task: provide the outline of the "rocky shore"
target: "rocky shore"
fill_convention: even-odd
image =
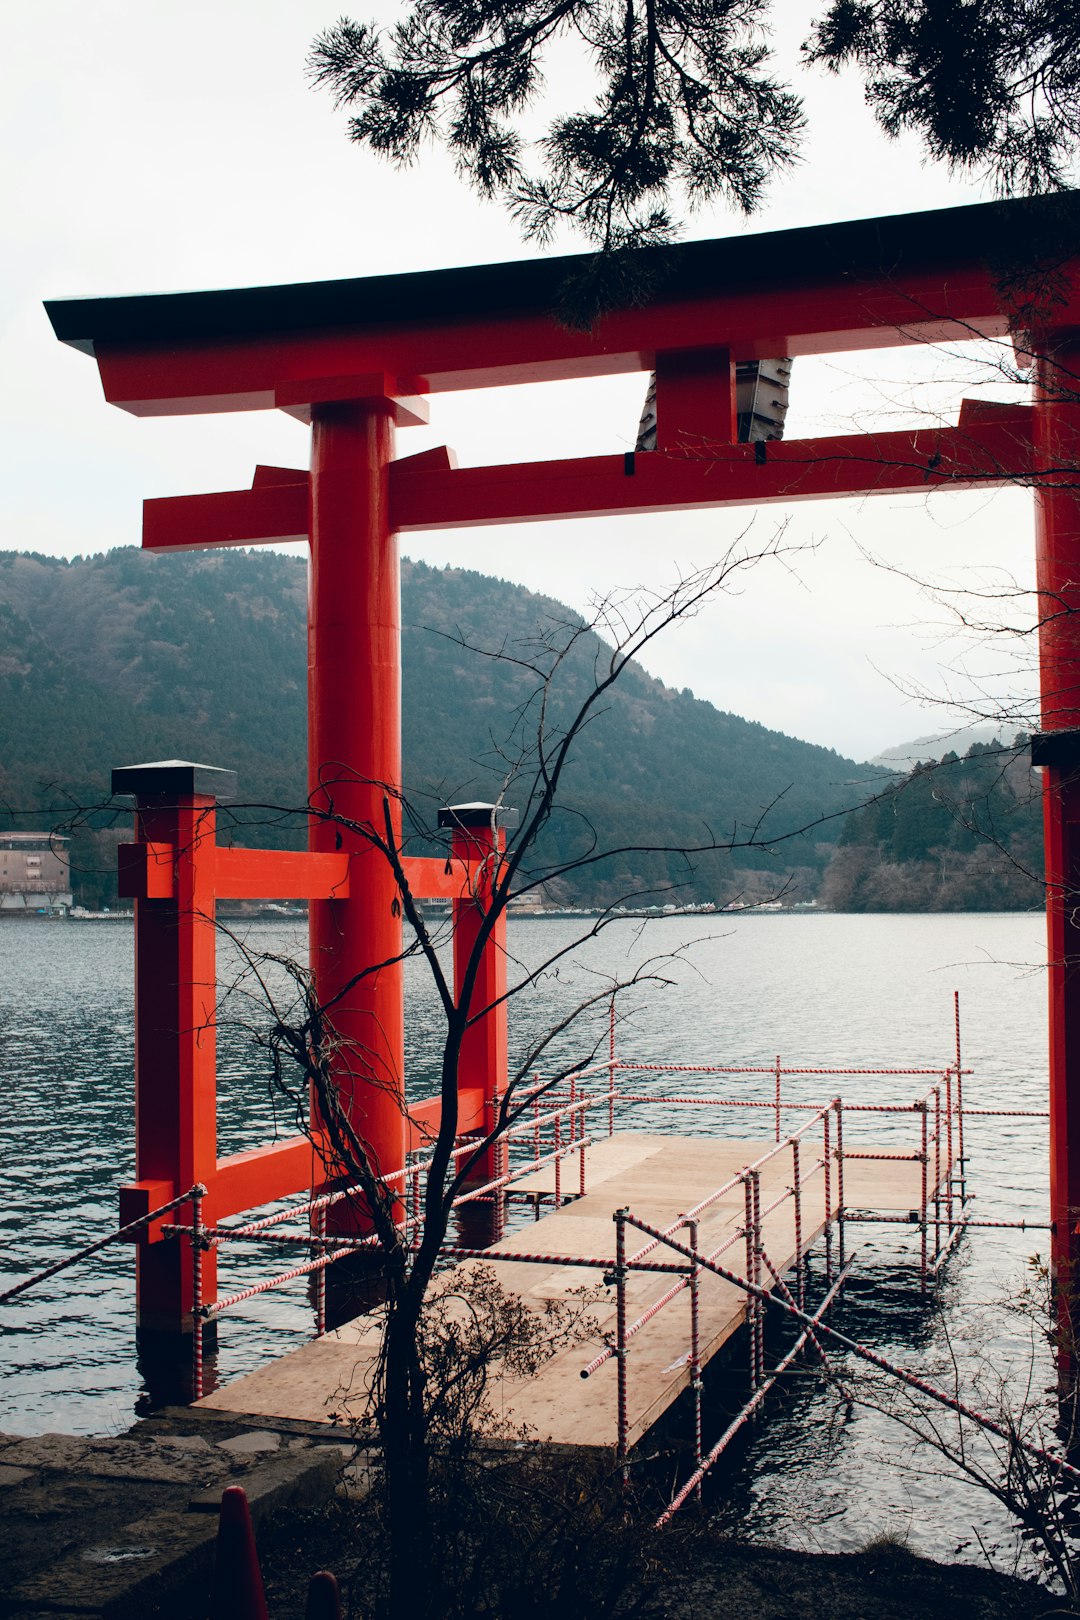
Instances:
[[[349,1594],[348,1577],[364,1560],[355,1505],[367,1486],[363,1457],[323,1426],[284,1422],[261,1426],[223,1414],[166,1410],[116,1438],[0,1435],[0,1616],[13,1620],[202,1620],[208,1611],[219,1500],[225,1485],[244,1485],[256,1528],[271,1620],[302,1620],[308,1580],[317,1569],[331,1567]],[[940,1565],[887,1542],[852,1555],[815,1554],[713,1539],[704,1525],[692,1535],[692,1557],[685,1557],[686,1541],[658,1545],[649,1592],[632,1592],[617,1612],[662,1620],[709,1620],[753,1616],[753,1620],[999,1620],[1027,1620],[1070,1613],[1047,1590],[974,1565]],[[509,1606],[497,1620],[516,1620]],[[351,1613],[364,1614],[358,1595]]]

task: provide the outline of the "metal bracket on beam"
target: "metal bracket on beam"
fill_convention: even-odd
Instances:
[[[1030,741],[1031,765],[1037,768],[1047,767],[1070,770],[1080,767],[1080,728],[1063,728],[1058,730],[1032,734]]]

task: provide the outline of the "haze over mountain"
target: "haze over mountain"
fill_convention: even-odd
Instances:
[[[887,747],[873,756],[869,764],[895,771],[907,772],[918,763],[931,759],[940,760],[946,753],[953,752],[962,758],[974,744],[1009,744],[1016,729],[1003,724],[986,722],[966,725],[958,728],[948,728]]]
[[[0,689],[6,736],[0,767],[0,802],[9,825],[56,824],[75,808],[104,802],[112,765],[171,756],[235,768],[244,804],[302,808],[305,799],[306,571],[301,560],[267,552],[225,551],[156,556],[124,548],[69,561],[22,553],[0,554]],[[667,688],[637,665],[629,667],[578,742],[541,855],[547,863],[573,859],[588,847],[595,828],[605,846],[632,846],[634,850],[552,886],[553,900],[608,899],[679,884],[677,899],[703,901],[766,896],[788,884],[791,898],[810,898],[835,847],[842,811],[861,801],[880,773]],[[511,758],[521,759],[536,734],[535,681],[516,660],[582,628],[582,620],[562,605],[486,575],[405,562],[402,569],[405,788],[426,820],[441,803],[496,796]],[[559,728],[585,694],[604,646],[591,631],[578,638],[551,691],[547,725]],[[247,844],[296,842],[301,832],[262,810],[240,810],[236,839]],[[653,848],[701,844],[712,840],[744,846],[687,860]],[[514,658],[485,657],[477,648],[503,649]]]

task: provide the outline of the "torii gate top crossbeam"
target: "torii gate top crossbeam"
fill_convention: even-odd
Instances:
[[[736,359],[793,356],[1004,333],[1009,315],[989,265],[1000,261],[1003,242],[1028,241],[1055,216],[1060,197],[978,205],[692,243],[678,248],[647,305],[606,315],[590,332],[570,331],[550,318],[559,288],[586,260],[585,255],[367,278],[221,291],[49,302],[46,307],[58,338],[96,357],[108,400],[140,416],[301,406],[323,399],[336,380],[346,396],[348,380],[385,374],[399,395],[652,369],[658,354],[722,346]],[[1055,325],[1080,326],[1080,282],[1054,314]]]

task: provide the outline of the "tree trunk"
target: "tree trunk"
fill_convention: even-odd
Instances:
[[[387,1613],[394,1616],[422,1617],[430,1603],[431,1539],[430,1475],[424,1400],[424,1373],[418,1346],[418,1329],[422,1297],[408,1287],[400,1294],[391,1296],[388,1308],[383,1374],[384,1386],[379,1421],[383,1458],[389,1577]]]

